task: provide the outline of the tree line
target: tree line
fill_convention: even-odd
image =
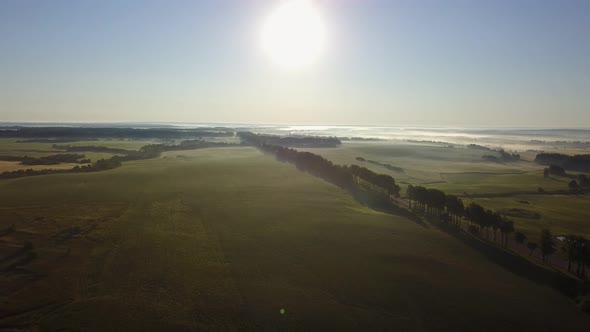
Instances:
[[[390,164],[382,163],[378,161],[371,160],[367,160],[361,157],[356,157],[356,159],[357,161],[366,162],[382,167],[388,170],[400,173],[405,173],[405,171],[400,167],[394,166]]]
[[[366,168],[355,165],[348,166],[336,165],[322,156],[308,152],[302,152],[289,148],[275,145],[263,144],[258,146],[261,150],[275,155],[278,161],[293,163],[298,169],[319,177],[344,189],[351,192],[360,191],[365,183],[370,189],[381,193],[386,197],[395,196],[399,196],[400,188],[396,183],[394,178],[388,175],[376,173]]]
[[[26,165],[54,165],[62,163],[79,163],[83,164],[86,163],[90,163],[90,159],[84,159],[86,155],[78,154],[54,154],[56,155],[43,156],[38,158],[25,156],[20,160],[21,164]]]
[[[504,247],[508,246],[511,235],[515,233],[514,237],[517,243],[525,244],[526,236],[521,232],[516,232],[514,222],[505,215],[483,207],[475,202],[465,205],[462,199],[454,195],[448,195],[439,190],[420,186],[408,185],[407,194],[410,210],[417,211],[451,224],[457,225],[464,217],[470,224],[468,230],[473,233],[481,234],[488,240],[499,241]],[[391,176],[376,173],[366,168],[355,165],[347,166],[335,165],[330,161],[318,155],[308,152],[301,152],[290,148],[268,144],[257,139],[258,135],[248,133],[239,134],[243,141],[253,145],[264,151],[275,155],[279,161],[292,163],[299,169],[324,179],[356,194],[361,188],[366,187],[373,192],[381,192],[390,204],[390,196],[399,197],[400,188]],[[538,242],[530,241],[526,243],[531,255],[538,247],[541,252],[543,262],[547,263],[550,256],[556,252],[556,246],[553,236],[549,230],[542,229]],[[589,260],[587,251],[588,246],[583,238],[571,236],[576,241],[566,251],[571,254],[571,260],[578,263],[578,275],[584,276],[584,269]]]
[[[487,161],[494,162],[500,162],[498,163],[507,162],[516,162],[520,160],[520,154],[516,153],[509,153],[503,150],[504,149],[495,150],[487,149],[490,151],[494,151],[498,152],[499,156],[499,157],[492,155],[483,155],[482,158],[483,159]]]
[[[278,145],[268,144],[263,135],[258,135],[248,132],[241,132],[237,135],[247,144],[253,145],[263,151],[274,155],[279,161],[292,163],[300,170],[319,177],[344,189],[356,195],[365,188],[383,195],[379,198],[371,196],[371,200],[379,200],[383,203],[390,203],[390,196],[399,197],[400,189],[394,178],[388,175],[376,173],[366,168],[355,165],[350,166],[333,164],[332,162],[321,156],[310,152],[303,152],[290,148]]]
[[[138,139],[148,139],[152,138],[163,139],[210,137],[230,137],[234,136],[234,132],[223,128],[199,129],[161,128],[148,128],[144,129],[132,128],[110,128],[60,127],[16,127],[6,127],[0,130],[0,138],[32,138],[61,139],[75,139],[82,140],[103,138],[108,138],[121,139],[125,138]]]
[[[572,180],[567,184],[571,192],[576,193],[583,191],[584,188],[590,187],[590,179],[584,174],[575,175],[571,174],[568,174],[564,168],[560,166],[556,165],[551,165],[544,169],[544,177],[547,178],[551,175],[553,175],[570,178]]]
[[[409,185],[407,189],[407,196],[411,209],[456,225],[462,217],[470,223],[469,232],[483,234],[487,240],[491,238],[490,231],[493,235],[493,241],[497,243],[497,235],[500,234],[500,241],[504,246],[508,245],[510,236],[513,232],[516,243],[526,245],[530,256],[539,248],[542,261],[547,263],[550,256],[557,252],[555,238],[548,229],[541,230],[538,241],[528,241],[525,234],[515,230],[514,222],[502,214],[485,208],[478,204],[473,202],[466,206],[460,198],[454,195],[447,195],[438,189],[430,189],[420,186]],[[568,271],[572,272],[585,279],[585,268],[590,265],[590,241],[579,235],[568,235],[564,237],[562,250],[568,255]]]
[[[437,218],[449,223],[456,224],[464,217],[470,224],[469,230],[474,233],[479,233],[484,235],[487,240],[493,236],[494,243],[498,241],[498,236],[502,245],[508,246],[510,235],[515,232],[514,222],[507,217],[497,212],[487,209],[476,203],[471,203],[466,206],[460,198],[454,195],[447,195],[443,191],[417,186],[409,185],[407,189],[407,196],[411,210],[421,212],[428,216]],[[366,168],[355,165],[347,166],[335,165],[330,161],[318,155],[308,152],[301,152],[290,148],[267,144],[258,140],[250,140],[251,137],[258,137],[247,134],[240,136],[244,141],[257,147],[264,151],[275,155],[279,161],[293,163],[298,169],[322,178],[338,186],[356,194],[361,188],[365,187],[374,192],[381,192],[387,198],[399,196],[400,188],[392,177],[388,175],[376,173]],[[530,245],[535,247],[540,246],[543,261],[547,262],[548,257],[555,252],[555,244],[549,231],[544,229],[538,244],[530,241]]]
[[[541,230],[538,241],[526,241],[526,234],[516,231],[514,222],[505,215],[484,207],[474,202],[467,205],[458,196],[447,194],[440,190],[418,186],[408,185],[406,193],[410,209],[438,219],[450,224],[457,225],[462,219],[466,219],[470,224],[468,230],[473,233],[482,235],[488,240],[498,241],[506,248],[513,233],[516,243],[526,244],[530,256],[538,248],[541,252],[541,257],[543,262],[547,263],[550,256],[557,251],[554,237],[548,229]],[[250,133],[239,133],[240,138],[245,142],[253,145],[264,151],[275,155],[279,161],[292,163],[299,169],[324,179],[356,194],[365,186],[373,192],[380,192],[387,198],[387,202],[391,204],[390,196],[399,197],[400,188],[391,176],[376,173],[366,168],[355,165],[347,166],[335,165],[330,161],[318,155],[308,152],[301,152],[290,148],[268,144],[257,135]],[[564,249],[568,256],[568,270],[572,272],[572,264],[577,263],[576,275],[585,277],[585,267],[590,265],[590,242],[580,236],[565,236]],[[360,161],[365,161],[363,157],[356,157]],[[509,156],[517,160],[519,156]]]
[[[83,164],[92,162],[88,159],[84,159],[86,155],[78,154],[54,154],[56,155],[43,156],[39,157],[19,156],[0,156],[0,160],[5,161],[12,161],[19,162],[24,165],[54,165],[62,163],[78,163]]]
[[[6,171],[0,174],[0,179],[20,178],[21,177],[52,174],[90,172],[102,171],[116,168],[122,166],[122,162],[158,158],[163,152],[172,151],[190,150],[203,148],[220,147],[240,146],[241,144],[218,142],[210,142],[199,140],[186,140],[177,145],[161,144],[150,144],[143,146],[138,150],[134,150],[114,149],[91,146],[89,147],[67,147],[68,151],[71,148],[77,151],[88,151],[86,149],[93,151],[103,152],[107,151],[111,152],[115,150],[123,155],[116,155],[106,159],[101,159],[89,165],[76,166],[71,169],[60,170],[52,169],[35,170],[31,169],[11,171]],[[62,156],[60,160],[65,160],[63,156],[78,156],[85,157],[82,155],[65,155],[53,155],[56,156]],[[80,164],[82,161],[90,163],[90,160],[78,160]],[[21,160],[23,157],[13,157]],[[62,148],[65,146],[58,146]]]
[[[19,162],[25,165],[53,165],[61,163],[86,163],[90,161],[80,160],[86,156],[78,154],[56,154],[54,155],[44,156],[40,157],[18,156],[0,156],[0,161],[12,161]]]
[[[341,141],[336,137],[305,136],[288,136],[286,137],[275,135],[257,134],[250,132],[238,132],[237,134],[242,140],[246,141],[250,144],[257,146],[260,146],[264,144],[269,145],[275,145],[285,147],[336,147],[341,145]]]
[[[417,186],[409,185],[407,188],[407,197],[410,205],[410,209],[417,210],[428,216],[456,225],[460,222],[461,218],[467,219],[470,224],[469,230],[473,233],[483,233],[488,240],[490,236],[490,230],[493,234],[493,240],[497,243],[497,236],[500,231],[500,241],[504,246],[508,246],[509,235],[515,231],[513,221],[501,214],[485,208],[478,204],[473,202],[466,206],[461,198],[454,195],[447,195],[443,191]]]
[[[572,270],[575,268],[575,273],[582,278],[585,278],[585,272],[586,266],[590,266],[590,241],[582,236],[574,235],[568,235],[564,237],[563,244],[564,244],[562,249],[566,252],[568,259],[568,271],[573,272]],[[575,264],[578,267],[574,267]]]
[[[52,149],[58,150],[62,150],[68,152],[97,152],[102,153],[123,154],[127,154],[134,150],[115,148],[100,146],[91,145],[83,146],[79,146],[63,145],[53,144]]]
[[[573,156],[556,153],[541,153],[536,155],[535,162],[539,164],[548,166],[553,165],[561,167],[567,170],[586,172],[590,172],[590,154],[578,155]]]
[[[493,211],[473,202],[466,206],[460,198],[454,195],[447,195],[443,191],[418,186],[408,185],[407,193],[410,209],[455,225],[464,217],[470,224],[469,232],[483,234],[487,240],[493,235],[494,242],[500,241],[503,246],[508,246],[511,235],[515,233],[514,237],[517,242],[523,244],[527,237],[521,232],[515,232],[515,225],[513,221],[503,214]],[[358,165],[345,166],[335,165],[330,161],[318,155],[308,152],[301,152],[285,147],[268,144],[257,135],[250,133],[237,133],[242,140],[276,156],[278,160],[295,164],[297,168],[323,178],[341,187],[357,193],[364,183],[370,190],[384,193],[382,197],[399,196],[399,187],[393,178],[387,175],[379,174]],[[543,229],[540,234],[538,242],[530,241],[526,243],[531,255],[539,247],[543,262],[547,263],[550,256],[556,252],[556,245],[553,236],[549,230]],[[577,239],[576,245],[568,246],[566,251],[571,254],[571,260],[578,263],[578,275],[584,277],[584,269],[590,260],[588,256],[588,242],[580,237],[571,237]],[[506,154],[506,159],[518,160],[519,156]],[[364,161],[360,156],[357,160]]]

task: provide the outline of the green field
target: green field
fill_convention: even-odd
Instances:
[[[590,211],[587,207],[588,200],[586,196],[566,195],[523,195],[525,193],[536,193],[540,187],[546,191],[567,191],[570,178],[555,176],[544,178],[543,173],[544,166],[533,163],[535,153],[522,152],[522,161],[513,163],[494,163],[482,161],[481,156],[493,152],[469,149],[458,145],[452,148],[442,144],[422,144],[402,142],[345,142],[338,148],[307,149],[308,151],[322,155],[338,164],[348,165],[353,164],[366,167],[378,173],[384,173],[393,176],[402,187],[403,195],[407,184],[420,185],[441,190],[446,193],[462,196],[468,200],[472,196],[481,197],[474,200],[486,207],[498,210],[510,208],[522,208],[541,214],[541,219],[514,218],[518,229],[537,237],[540,229],[547,228],[558,234],[576,234],[590,236]],[[366,162],[356,161],[356,156],[403,168],[403,173],[388,170],[383,167]],[[528,200],[535,203],[524,206],[518,200]],[[480,198],[484,196],[496,196],[500,194],[508,196],[500,198]],[[584,153],[584,150],[570,151],[570,153]]]
[[[590,198],[586,195],[517,195],[512,197],[486,198],[475,199],[475,201],[485,207],[497,210],[510,209],[518,209],[526,211],[532,211],[539,214],[539,218],[524,217],[526,218],[510,216],[515,221],[521,231],[525,232],[530,237],[534,239],[538,238],[539,230],[545,228],[552,230],[554,234],[559,235],[578,234],[590,239],[590,221],[588,208],[590,205]]]
[[[20,269],[3,272],[0,308],[0,326],[25,329],[37,327],[43,331],[216,330],[379,330],[402,331],[505,331],[584,330],[590,323],[590,317],[578,310],[570,300],[553,290],[512,273],[488,260],[485,256],[437,229],[424,227],[400,217],[378,213],[359,205],[340,189],[250,148],[223,148],[165,153],[162,158],[128,163],[114,170],[94,173],[50,175],[0,181],[0,230],[14,224],[17,231],[0,237],[0,252],[4,258],[30,240],[38,257]]]
[[[35,142],[29,143],[17,143],[18,139],[10,139],[2,138],[0,141],[0,156],[20,156],[39,157],[65,153],[61,150],[52,149],[53,143],[39,143]],[[93,141],[81,141],[61,143],[55,143],[61,145],[86,146],[101,146],[113,148],[133,150],[137,150],[143,146],[152,143],[156,141],[145,140],[141,141],[137,140],[95,140]],[[109,159],[116,154],[99,152],[86,151],[84,152],[76,152],[76,154],[82,154],[93,162],[95,162],[100,159]],[[40,165],[34,167],[23,165],[20,169],[26,169],[30,168],[37,169],[59,169],[65,167],[57,167],[53,165],[44,166]],[[0,163],[0,173],[9,170],[14,170],[14,167],[3,167]],[[72,168],[74,165],[67,168]]]
[[[366,167],[376,172],[388,174],[396,178],[401,185],[412,184],[426,185],[430,187],[439,186],[454,186],[452,190],[461,191],[465,182],[473,184],[472,180],[479,175],[484,176],[519,174],[529,172],[542,179],[542,167],[531,162],[535,157],[525,153],[521,162],[501,164],[484,161],[481,157],[486,154],[495,154],[492,152],[468,149],[459,145],[454,147],[438,144],[423,144],[400,142],[345,142],[340,148],[307,149],[308,151],[322,155],[338,164],[355,164]],[[404,172],[390,171],[383,167],[366,162],[356,161],[357,156],[402,168]],[[488,188],[481,188],[475,187],[470,189],[476,192],[485,192]],[[517,189],[518,185],[514,183],[513,188]],[[538,185],[532,189],[537,190]],[[564,189],[563,185],[558,187]]]

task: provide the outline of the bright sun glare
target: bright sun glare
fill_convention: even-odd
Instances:
[[[325,43],[325,37],[326,33],[324,24],[317,9],[313,5],[312,0],[285,0],[274,9],[266,20],[262,28],[261,37],[262,48],[269,56],[273,62],[284,68],[299,68],[311,64],[317,60],[323,50]]]

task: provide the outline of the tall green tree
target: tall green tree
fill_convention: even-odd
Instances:
[[[515,230],[513,221],[509,219],[504,217],[500,217],[500,230],[502,234],[503,238],[503,244],[505,247],[508,246],[509,239],[509,235],[513,233]]]
[[[535,242],[530,242],[530,240],[527,244],[527,248],[529,249],[529,255],[530,257],[537,248],[538,246],[539,245]]]
[[[543,262],[547,263],[548,261],[549,256],[553,254],[556,250],[555,249],[555,244],[553,240],[553,237],[551,233],[548,229],[544,229],[541,231],[540,242],[539,240],[542,257]]]
[[[571,235],[564,236],[562,251],[563,249],[566,253],[568,258],[568,271],[572,272],[571,271],[572,263],[575,259],[577,254],[576,241],[576,237]]]
[[[514,236],[517,243],[522,244],[526,241],[527,238],[525,234],[521,232],[516,232]]]

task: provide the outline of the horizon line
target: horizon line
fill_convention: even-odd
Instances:
[[[415,128],[434,128],[457,129],[518,129],[529,130],[533,129],[540,130],[590,130],[590,127],[560,126],[551,127],[543,126],[515,126],[497,125],[493,126],[477,125],[419,125],[411,124],[389,125],[361,124],[320,124],[266,123],[251,123],[229,122],[201,122],[179,121],[83,121],[0,121],[0,127],[5,127],[34,124],[46,124],[57,125],[64,124],[68,125],[77,124],[83,124],[90,125],[95,124],[106,125],[110,124],[115,125],[156,125],[160,124],[167,125],[184,125],[189,124],[194,125],[227,127],[228,125],[237,126],[245,126],[292,127],[340,127],[344,128],[349,127],[388,128],[408,129]]]

